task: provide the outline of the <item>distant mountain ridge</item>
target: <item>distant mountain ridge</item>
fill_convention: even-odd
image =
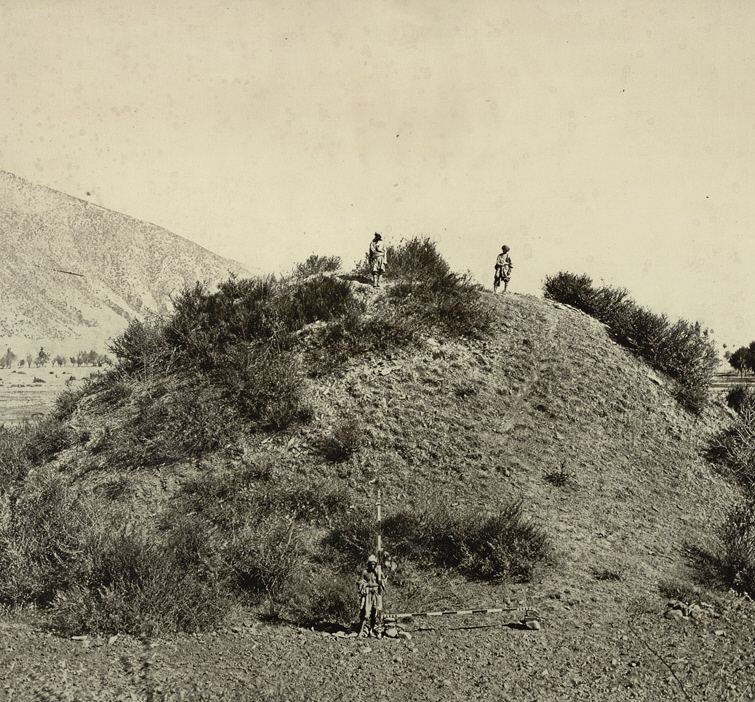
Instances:
[[[27,181],[4,171],[0,173],[0,344],[46,341],[63,347],[104,346],[108,338],[121,332],[129,320],[151,313],[164,313],[171,309],[171,298],[184,287],[199,281],[213,285],[233,274],[248,276],[252,273],[239,263],[221,257],[160,227]]]

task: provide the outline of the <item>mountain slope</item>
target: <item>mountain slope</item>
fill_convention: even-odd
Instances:
[[[66,341],[81,340],[76,346],[89,342],[101,348],[109,337],[121,331],[129,320],[149,312],[162,313],[171,308],[170,296],[197,281],[213,283],[228,277],[229,272],[249,274],[240,264],[220,257],[159,227],[31,183],[0,170],[0,294],[4,302],[0,312],[0,335],[7,340],[48,340],[56,342],[56,348]]]

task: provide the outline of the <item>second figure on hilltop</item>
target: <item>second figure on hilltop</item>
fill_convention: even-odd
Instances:
[[[513,266],[511,259],[508,253],[510,249],[507,245],[503,245],[501,253],[497,257],[495,267],[494,283],[493,287],[495,293],[503,282],[503,292],[506,292],[511,273]]]
[[[372,283],[374,287],[379,287],[381,276],[384,274],[386,262],[386,253],[384,245],[382,241],[382,236],[376,232],[369,248],[369,260],[372,276]]]

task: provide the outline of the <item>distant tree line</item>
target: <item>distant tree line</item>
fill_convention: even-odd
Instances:
[[[725,357],[733,368],[738,372],[740,376],[744,376],[748,370],[755,373],[755,341],[752,341],[747,347],[743,346],[733,352],[726,352]]]
[[[74,356],[53,355],[42,347],[37,354],[27,353],[24,358],[19,358],[9,347],[0,358],[0,368],[12,368],[15,364],[19,367],[45,367],[49,362],[53,368],[57,366],[61,367],[69,365],[80,367],[84,365],[89,366],[100,366],[110,363],[110,358],[105,354],[100,354],[94,350],[80,351]]]

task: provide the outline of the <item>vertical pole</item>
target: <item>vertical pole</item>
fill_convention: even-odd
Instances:
[[[382,544],[382,530],[381,526],[382,516],[381,491],[378,486],[377,493],[377,547],[378,551],[377,554],[378,562],[376,568],[377,577],[380,585],[376,594],[376,619],[377,635],[382,636],[384,631],[383,612],[383,596],[382,592],[383,586],[383,580],[382,565],[383,561]]]
[[[381,519],[381,491],[379,487],[377,490],[377,527],[378,531],[377,540],[377,556],[379,560],[379,565],[381,560],[382,548]]]

